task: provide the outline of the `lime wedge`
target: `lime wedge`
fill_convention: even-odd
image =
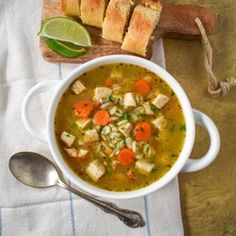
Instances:
[[[87,30],[80,24],[76,21],[68,17],[53,17],[47,19],[43,22],[39,33],[37,34],[40,36],[58,40],[72,43],[80,46],[87,47],[91,47],[92,45],[90,36]]]
[[[85,49],[67,42],[63,42],[53,39],[48,38],[44,38],[44,40],[49,48],[51,48],[53,51],[62,56],[72,58],[80,56],[86,53],[86,51]]]

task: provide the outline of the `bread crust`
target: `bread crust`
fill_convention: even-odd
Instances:
[[[80,15],[80,0],[61,0],[61,7],[64,14],[65,15],[75,17],[79,17]]]
[[[152,8],[154,10],[156,10],[161,11],[162,7],[162,6],[159,0],[141,0],[141,2],[140,0],[141,4],[145,5],[144,6]]]
[[[130,0],[111,0],[108,5],[106,12],[106,15],[103,23],[102,36],[104,38],[113,41],[118,42],[122,42],[126,28],[130,16],[132,5],[132,4]]]
[[[142,56],[146,56],[147,47],[153,31],[155,27],[159,20],[161,9],[157,10],[154,10],[148,7],[146,7],[142,5],[137,5],[134,10],[133,14],[132,14],[129,26],[128,31],[126,34],[121,48],[126,51],[134,53]]]
[[[80,0],[81,2],[80,10],[81,12],[81,19],[83,23],[89,25],[101,28],[102,26],[105,13],[106,6],[107,4],[107,0]]]

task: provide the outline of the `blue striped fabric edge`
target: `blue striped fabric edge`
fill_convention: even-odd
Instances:
[[[73,203],[72,193],[70,192],[69,191],[70,206],[71,221],[72,227],[72,235],[75,236],[76,235],[75,224],[74,210]]]
[[[144,196],[144,202],[145,210],[146,222],[147,226],[146,224],[147,234],[149,236],[151,236],[150,223],[149,218],[148,205],[148,201],[147,196]]]
[[[0,208],[0,236],[2,236],[3,225],[2,224],[2,208]]]

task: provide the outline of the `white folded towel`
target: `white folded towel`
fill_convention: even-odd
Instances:
[[[41,17],[41,1],[26,0],[22,1],[12,0],[2,0],[0,4],[0,38],[1,42],[0,59],[0,148],[1,152],[0,159],[0,236],[33,236],[86,235],[90,236],[150,235],[171,236],[183,235],[183,228],[180,207],[178,182],[177,178],[165,187],[149,196],[133,200],[115,201],[118,206],[135,210],[141,213],[147,223],[145,227],[137,229],[130,229],[115,217],[100,210],[89,203],[62,189],[55,187],[43,190],[35,189],[23,185],[10,174],[8,167],[8,162],[12,154],[21,151],[35,151],[51,158],[47,145],[40,142],[31,137],[24,127],[21,118],[21,105],[24,97],[28,90],[38,82],[51,79],[62,79],[74,68],[79,65],[52,64],[43,60],[40,55],[37,33],[40,27]],[[165,68],[162,40],[155,42],[153,61]],[[38,122],[42,122],[45,114],[45,100],[40,97],[35,103],[34,114]]]

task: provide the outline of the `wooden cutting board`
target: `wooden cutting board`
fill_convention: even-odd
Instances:
[[[194,21],[196,17],[200,18],[207,32],[210,32],[213,28],[215,24],[215,18],[213,14],[207,9],[203,7],[194,5],[167,5],[163,4],[163,9],[161,15],[160,20],[153,34],[155,38],[162,37],[166,37],[184,39],[194,39],[199,38],[200,34],[198,29]],[[40,48],[42,55],[44,59],[50,62],[57,63],[83,63],[87,61],[101,56],[115,54],[131,54],[122,50],[121,49],[121,44],[103,39],[101,35],[101,29],[96,27],[86,26],[87,30],[89,31],[92,38],[93,46],[88,50],[86,54],[80,57],[74,58],[66,58],[59,55],[53,52],[45,43],[41,37],[40,42]],[[42,19],[43,20],[49,17],[59,16],[63,16],[60,5],[60,0],[44,0],[43,4]],[[150,57],[152,53],[148,53],[148,57]]]

